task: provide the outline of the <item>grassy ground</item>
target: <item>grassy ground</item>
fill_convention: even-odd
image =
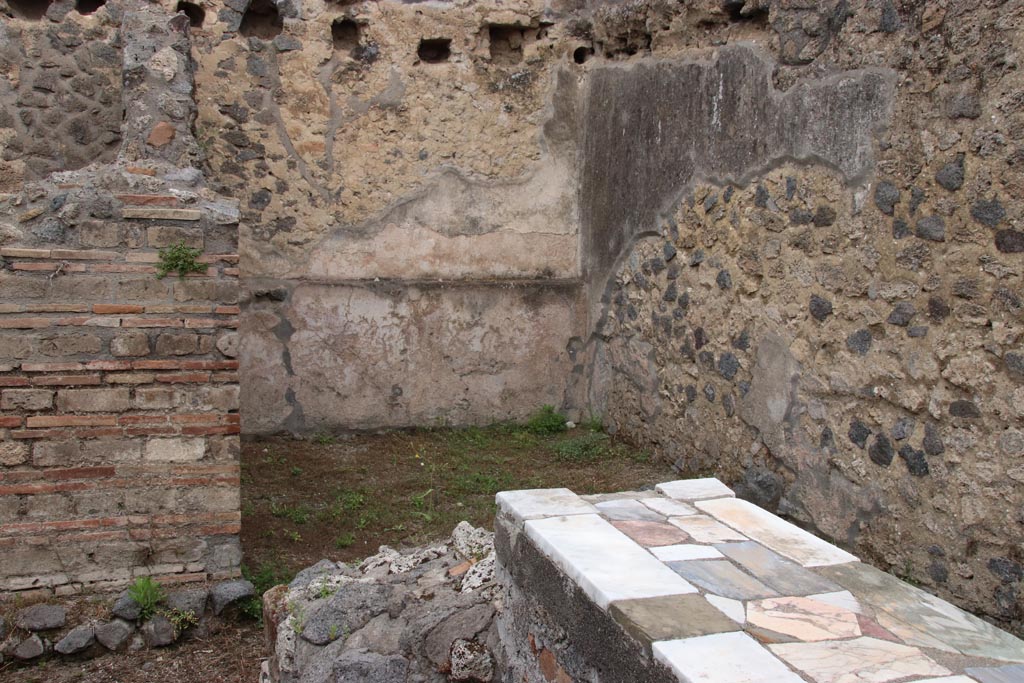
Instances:
[[[446,537],[461,519],[490,528],[494,516],[494,495],[501,490],[566,486],[581,494],[634,489],[674,477],[671,469],[630,445],[607,436],[596,423],[564,431],[562,418],[541,412],[527,425],[502,424],[479,428],[451,429],[420,429],[374,435],[338,437],[323,434],[304,441],[276,438],[245,443],[242,456],[243,520],[242,540],[246,575],[262,586],[278,581],[325,557],[335,560],[357,560],[375,552],[379,545],[412,546]]]

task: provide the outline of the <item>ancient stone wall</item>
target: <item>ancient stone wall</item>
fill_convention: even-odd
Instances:
[[[123,111],[121,92],[121,45],[118,33],[121,17],[118,7],[101,7],[93,12],[90,3],[64,2],[0,2],[0,192],[15,192],[23,181],[40,179],[55,171],[77,169],[97,161],[112,161],[118,152]]]
[[[839,3],[764,2],[763,40],[772,64],[763,66],[724,47],[714,63],[675,67],[638,63],[591,79],[617,114],[585,150],[584,167],[597,152],[600,163],[580,183],[599,192],[594,202],[582,196],[583,234],[595,240],[610,231],[609,250],[589,248],[614,270],[613,280],[590,282],[604,297],[590,355],[596,359],[588,402],[616,428],[667,456],[686,473],[715,473],[745,497],[800,521],[878,565],[1019,630],[1024,612],[1021,596],[1024,487],[1022,413],[1022,160],[1024,116],[1019,67],[1024,6],[1016,2],[878,2]],[[636,149],[659,162],[645,171],[640,160],[609,176],[607,160]],[[657,110],[630,105],[640,81]],[[676,86],[683,68],[711,73],[690,76],[689,98]]]
[[[153,575],[165,582],[187,582],[237,575],[241,557],[238,543],[239,517],[237,328],[238,310],[237,203],[210,191],[192,162],[196,148],[190,129],[194,113],[187,23],[162,12],[135,10],[124,16],[123,103],[131,118],[116,162],[53,174],[0,197],[0,535],[0,592],[33,590],[60,594],[122,586],[137,575]],[[159,277],[160,249],[183,244],[198,250],[197,272]]]

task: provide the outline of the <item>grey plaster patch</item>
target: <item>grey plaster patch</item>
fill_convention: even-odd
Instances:
[[[800,375],[800,365],[793,356],[785,340],[775,334],[767,334],[759,343],[750,389],[740,402],[739,416],[748,424],[758,429],[761,439],[772,452],[780,454],[785,452],[786,425],[792,419],[791,410],[797,399],[797,386]]]

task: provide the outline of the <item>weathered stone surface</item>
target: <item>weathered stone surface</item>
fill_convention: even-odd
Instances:
[[[95,631],[94,627],[90,624],[84,624],[74,628],[57,643],[54,648],[59,654],[70,655],[76,654],[86,650],[96,642]]]
[[[22,661],[29,661],[37,658],[41,656],[45,653],[45,647],[43,641],[38,635],[34,633],[21,641],[14,649],[12,653],[15,658]]]
[[[66,621],[66,611],[64,606],[48,604],[39,604],[21,609],[17,614],[15,621],[16,627],[30,631],[46,631],[62,627]]]
[[[112,651],[119,651],[127,646],[130,638],[135,631],[135,626],[131,623],[122,619],[113,619],[112,621],[102,624],[97,625],[94,632],[96,640],[106,648]]]
[[[148,647],[164,647],[172,644],[177,640],[179,633],[172,623],[164,616],[157,614],[152,617],[141,626],[140,631]]]
[[[141,612],[141,608],[135,600],[125,591],[119,595],[111,611],[112,615],[121,619],[128,621],[134,621],[140,618]]]
[[[192,612],[196,617],[200,617],[204,614],[208,596],[208,591],[203,588],[183,590],[169,592],[166,596],[165,601],[166,608],[178,610],[184,612]]]
[[[240,600],[251,597],[255,594],[254,586],[246,579],[220,582],[211,587],[209,595],[211,608],[215,615],[219,615],[228,606]]]

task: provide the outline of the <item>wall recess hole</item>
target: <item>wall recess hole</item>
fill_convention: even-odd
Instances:
[[[360,37],[360,27],[356,22],[349,18],[339,17],[332,22],[331,31],[333,45],[335,50],[345,52],[351,53],[359,47]]]
[[[27,20],[39,20],[43,18],[53,0],[8,0],[8,5],[15,18]]]
[[[523,54],[524,31],[521,27],[506,25],[489,25],[488,30],[489,36],[491,61],[497,64],[514,64],[522,61]]]
[[[106,3],[106,0],[76,0],[75,7],[75,11],[82,15],[91,15]]]
[[[184,0],[180,0],[177,4],[175,11],[183,13],[187,16],[191,27],[196,28],[202,27],[205,20],[205,10],[197,4]]]
[[[577,64],[583,64],[591,58],[595,52],[591,47],[581,46],[574,50],[572,55],[573,61]]]
[[[418,57],[422,62],[429,63],[440,63],[448,61],[451,55],[451,40],[446,38],[435,38],[433,39],[421,39],[417,52]]]
[[[280,34],[283,28],[283,20],[280,15],[275,4],[270,0],[252,0],[243,15],[239,29],[239,33],[245,37],[253,37],[266,40],[271,39]]]

